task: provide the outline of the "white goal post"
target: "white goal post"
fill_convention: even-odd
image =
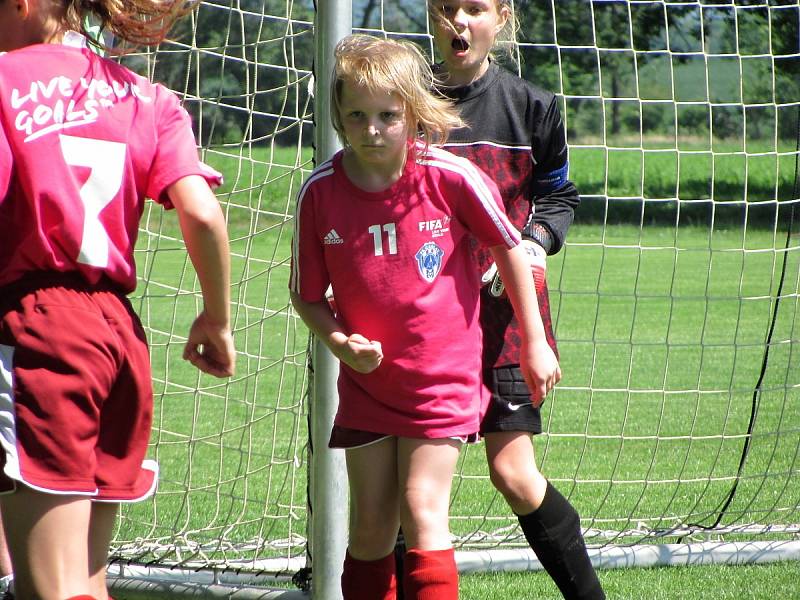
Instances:
[[[548,260],[548,280],[564,378],[543,408],[544,433],[535,440],[538,465],[578,509],[593,561],[600,567],[757,562],[800,558],[800,194],[798,186],[800,127],[800,1],[514,0],[520,28],[506,67],[558,94],[570,149],[570,173],[583,197],[564,249]],[[309,345],[306,329],[290,308],[287,289],[294,199],[304,176],[338,147],[327,118],[327,85],[334,42],[352,30],[409,39],[434,55],[423,0],[203,0],[195,14],[181,23],[171,41],[123,58],[130,66],[177,91],[193,118],[203,159],[226,175],[218,195],[229,222],[234,272],[232,298],[239,373],[227,383],[202,376],[179,360],[185,334],[200,301],[196,279],[184,252],[174,217],[151,203],[143,221],[136,253],[140,280],[133,300],[151,340],[156,404],[151,454],[161,465],[161,484],[153,502],[123,507],[113,546],[112,584],[126,599],[193,595],[245,598],[335,598],[346,537],[346,480],[341,455],[326,448],[335,400],[336,365],[326,353]],[[451,503],[452,527],[461,571],[539,569],[506,503],[489,482],[481,445],[463,450]]]

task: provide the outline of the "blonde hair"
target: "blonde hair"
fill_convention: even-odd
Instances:
[[[517,45],[517,35],[519,31],[519,22],[514,11],[514,0],[493,0],[498,14],[503,7],[507,8],[509,16],[504,26],[501,30],[495,37],[494,44],[490,55],[492,59],[498,59],[500,54],[515,63],[518,62],[518,56],[516,51]],[[427,0],[428,13],[431,20],[443,23],[447,26],[452,28],[452,25],[444,15],[442,10],[443,6],[441,0]]]
[[[433,92],[433,77],[428,61],[416,45],[406,41],[385,39],[363,34],[353,34],[342,39],[334,50],[335,64],[331,85],[331,116],[332,124],[342,142],[346,144],[340,106],[342,87],[345,83],[362,86],[373,92],[388,92],[399,95],[404,105],[407,117],[421,134],[425,144],[445,142],[451,129],[465,126],[452,102]]]
[[[88,25],[87,17],[93,16],[102,31],[106,31],[134,46],[159,44],[165,38],[175,21],[182,16],[195,9],[199,2],[192,0],[60,0],[65,4],[64,25],[69,29],[80,32],[86,36],[88,40],[98,46],[102,46],[102,42],[95,39],[87,29]]]

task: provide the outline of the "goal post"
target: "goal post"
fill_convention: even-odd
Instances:
[[[544,433],[534,439],[539,467],[578,509],[593,562],[600,567],[757,562],[800,558],[800,191],[798,184],[800,109],[800,1],[514,0],[520,31],[504,66],[556,93],[567,130],[571,176],[583,198],[563,250],[548,259],[549,289],[564,378],[542,408]],[[309,345],[307,331],[290,306],[287,288],[295,195],[316,162],[336,151],[336,136],[328,124],[327,89],[334,43],[352,30],[413,40],[432,56],[434,52],[423,0],[204,0],[192,17],[182,20],[171,41],[122,58],[128,65],[177,91],[193,118],[202,158],[226,176],[218,195],[229,224],[233,262],[232,298],[238,373],[229,381],[213,380],[184,365],[180,357],[185,334],[202,300],[173,215],[148,204],[136,251],[140,285],[132,298],[150,339],[156,399],[150,456],[161,463],[161,484],[153,502],[122,506],[109,572],[114,586],[131,598],[236,593],[235,597],[334,598],[346,539],[346,478],[341,454],[327,449],[327,435],[335,407],[336,364],[322,347]],[[462,572],[540,569],[506,503],[489,482],[482,445],[464,448],[452,490],[451,525]]]
[[[312,511],[310,547],[312,577],[311,584],[312,598],[325,598],[340,600],[342,596],[340,583],[348,536],[348,493],[347,476],[344,460],[344,450],[328,448],[328,441],[338,405],[337,383],[338,363],[326,346],[312,336],[314,379],[311,413],[312,465],[310,491],[310,503]],[[342,147],[330,123],[331,110],[329,90],[332,74],[330,59],[339,40],[351,32],[352,24],[352,0],[342,0],[336,3],[320,2],[317,7],[314,78],[315,82],[315,162],[320,165]]]

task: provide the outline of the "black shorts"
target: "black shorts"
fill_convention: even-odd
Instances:
[[[514,431],[520,431],[538,434],[542,432],[542,425],[540,409],[533,406],[529,389],[518,365],[511,365],[484,370],[484,380],[491,393],[489,404],[480,426],[480,434]]]

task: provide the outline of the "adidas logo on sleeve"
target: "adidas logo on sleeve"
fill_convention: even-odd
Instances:
[[[331,229],[324,237],[324,245],[330,245],[343,244],[344,240],[339,236],[335,229]]]

